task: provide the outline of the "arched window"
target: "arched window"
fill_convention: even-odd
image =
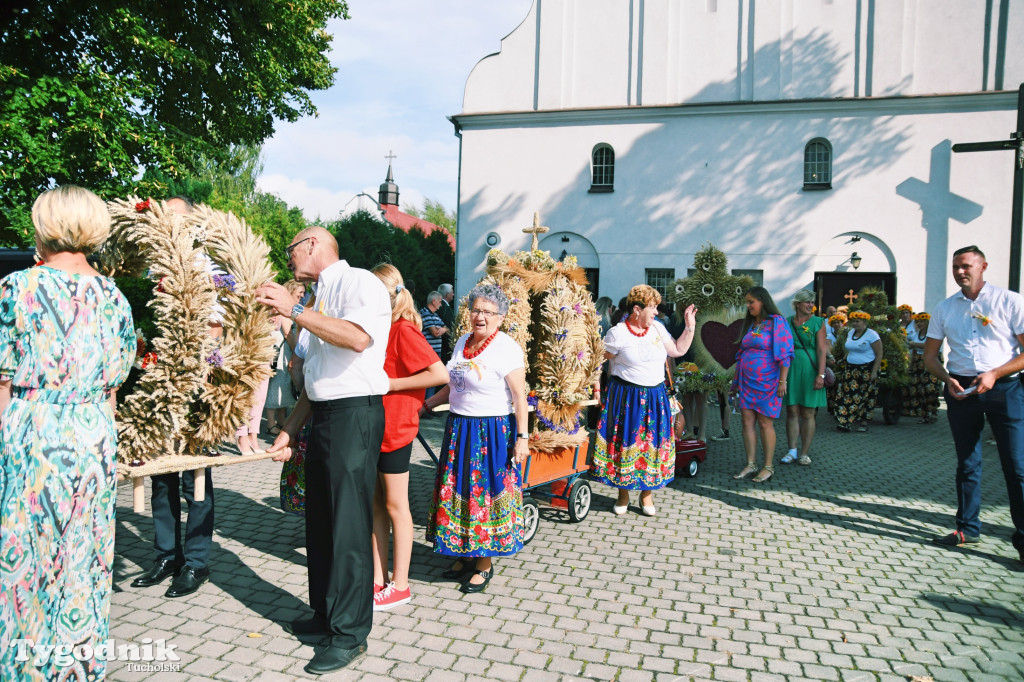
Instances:
[[[612,192],[614,185],[614,168],[615,158],[614,151],[611,146],[605,143],[595,145],[592,155],[592,185],[589,192]]]
[[[804,190],[818,190],[831,189],[832,173],[832,147],[828,140],[823,138],[816,138],[808,142],[805,148],[804,163]]]

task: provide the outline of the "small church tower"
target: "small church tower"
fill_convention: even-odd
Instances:
[[[379,186],[379,204],[382,206],[399,206],[399,190],[397,185],[394,181],[391,163],[389,161],[389,165],[385,182]]]

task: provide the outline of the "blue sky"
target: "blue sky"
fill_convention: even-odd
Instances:
[[[276,134],[264,144],[264,170],[259,182],[261,188],[304,210],[307,219],[332,220],[354,195],[363,190],[374,196],[387,171],[387,154],[393,149],[395,179],[399,186],[401,204],[421,205],[425,197],[440,200],[449,210],[455,210],[458,172],[458,142],[447,116],[461,112],[465,81],[476,62],[500,49],[500,41],[523,21],[533,0],[350,0],[350,20],[329,23],[328,30],[334,37],[330,59],[338,69],[335,83],[329,90],[312,93],[320,116],[304,118],[294,123],[278,122]]]

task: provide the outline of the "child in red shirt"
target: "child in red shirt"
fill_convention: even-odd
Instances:
[[[411,295],[405,287],[400,271],[390,264],[380,264],[372,270],[389,291],[392,308],[392,323],[387,346],[384,368],[390,380],[390,392],[383,397],[385,413],[385,432],[378,464],[378,479],[374,496],[373,540],[374,562],[374,610],[386,610],[412,600],[408,577],[413,541],[413,525],[408,496],[409,468],[412,444],[419,430],[419,409],[424,404],[425,388],[445,384],[449,381],[448,371],[421,332],[421,319]],[[394,569],[388,582],[388,535],[394,531]]]

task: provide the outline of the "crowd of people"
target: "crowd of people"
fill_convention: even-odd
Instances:
[[[318,675],[343,668],[365,652],[374,613],[412,601],[409,575],[414,529],[409,500],[410,458],[420,419],[446,403],[449,407],[426,525],[427,540],[452,563],[441,575],[469,594],[485,591],[497,568],[496,560],[523,549],[521,467],[529,456],[526,366],[522,348],[501,330],[510,302],[499,286],[479,284],[466,295],[468,332],[455,336],[454,288],[443,283],[418,307],[398,268],[382,263],[369,272],[346,263],[331,232],[315,225],[297,233],[286,250],[293,281],[261,285],[255,297],[274,314],[272,371],[237,437],[240,452],[255,451],[264,406],[275,460],[282,462],[281,508],[304,516],[311,617],[283,625],[293,635],[327,637],[305,670]],[[111,220],[104,203],[88,190],[66,185],[40,194],[32,210],[39,264],[0,280],[0,506],[4,562],[0,562],[0,669],[23,672],[24,679],[50,679],[55,672],[14,659],[13,639],[79,644],[107,640],[113,560],[117,388],[126,379],[137,349],[131,310],[112,280],[97,273],[87,258],[108,236]],[[992,426],[1007,482],[1015,545],[1024,561],[1024,392],[1017,375],[1024,366],[1024,298],[984,282],[985,256],[976,246],[955,252],[952,273],[961,291],[938,305],[932,316],[900,306],[911,370],[907,404],[922,424],[935,423],[943,390],[956,451],[957,530],[934,539],[941,546],[980,542],[981,430],[986,417]],[[730,395],[740,414],[746,463],[735,477],[763,484],[775,476],[775,425],[785,405],[787,450],[780,463],[809,465],[819,409],[830,409],[840,431],[867,431],[883,355],[881,340],[862,311],[816,313],[813,292],[801,290],[792,298],[793,314],[784,317],[765,288],[747,290]],[[692,304],[672,319],[656,288],[638,284],[616,305],[603,296],[596,302],[605,348],[605,379],[602,383],[590,477],[618,490],[612,514],[626,514],[636,490],[641,514],[656,516],[654,494],[674,479],[676,429],[670,392],[671,364],[691,349],[699,312]],[[214,488],[207,470],[205,500],[196,501],[192,472],[153,476],[154,562],[131,586],[150,587],[172,577],[166,597],[190,595],[209,579],[208,557],[213,527]],[[89,678],[103,678],[105,661],[83,661]],[[183,216],[192,209],[188,198],[175,198],[166,207]],[[182,494],[189,510],[183,539],[180,522]],[[948,370],[939,353],[944,339],[950,343]],[[219,319],[210,318],[210,335],[220,334]]]

